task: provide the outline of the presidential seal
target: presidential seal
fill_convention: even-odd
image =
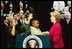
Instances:
[[[23,41],[23,48],[42,48],[43,46],[41,39],[37,36],[35,35],[30,35],[26,37]]]

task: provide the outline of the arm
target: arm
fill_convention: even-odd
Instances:
[[[30,20],[26,18],[24,18],[24,20],[25,24],[29,24]]]
[[[30,27],[30,31],[33,36],[35,32],[35,30],[31,27]]]
[[[26,24],[30,24],[30,21],[33,17],[32,18],[33,14],[31,12],[28,17],[29,18],[25,18],[25,22]]]
[[[16,23],[14,18],[13,20],[13,24],[11,32],[12,37],[13,36],[15,36],[15,27]]]
[[[14,36],[15,36],[15,26],[13,26],[11,31],[11,35]]]
[[[49,34],[49,32],[47,31],[41,33],[45,34]]]

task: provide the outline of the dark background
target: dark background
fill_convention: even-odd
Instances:
[[[40,23],[40,28],[42,31],[46,31],[50,29],[51,24],[50,19],[50,13],[53,1],[32,1],[31,4],[34,8],[35,10],[36,15],[35,18],[39,18],[38,19]]]

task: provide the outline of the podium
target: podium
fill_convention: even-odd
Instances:
[[[42,42],[42,46],[43,44],[42,48],[51,48],[50,41],[50,39],[48,35],[35,35],[40,38]],[[30,35],[26,35],[24,34],[22,35],[18,35],[16,36],[16,40],[15,47],[18,48],[23,48],[23,42],[26,37]]]

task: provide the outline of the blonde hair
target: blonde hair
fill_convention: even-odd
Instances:
[[[60,21],[61,17],[61,16],[60,12],[56,11],[54,11],[50,13],[50,15],[55,17],[57,21]]]

